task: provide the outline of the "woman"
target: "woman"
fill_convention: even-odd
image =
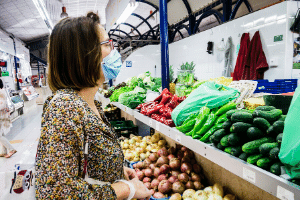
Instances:
[[[54,28],[50,36],[48,52],[49,72],[48,81],[53,93],[45,102],[43,110],[41,135],[38,147],[36,162],[36,199],[127,199],[136,198],[141,199],[150,197],[151,193],[136,176],[134,170],[124,167],[124,156],[116,135],[106,118],[98,102],[94,101],[94,97],[98,89],[106,79],[115,78],[121,65],[120,56],[114,49],[104,29],[100,24],[99,16],[93,13],[88,13],[87,17],[71,18],[66,18],[60,21]]]
[[[4,137],[4,133],[11,127],[10,117],[7,102],[7,95],[5,90],[4,87],[3,81],[0,78],[0,142],[3,146],[4,148],[4,152],[1,152],[0,157],[4,157],[9,158],[14,154],[17,152],[7,139]]]

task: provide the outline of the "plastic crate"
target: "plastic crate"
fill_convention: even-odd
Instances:
[[[110,122],[112,126],[115,130],[119,137],[124,136],[124,137],[129,138],[131,134],[138,135],[138,127],[134,125],[132,121],[128,120],[129,121],[112,121]]]
[[[276,94],[291,92],[294,92],[297,87],[298,80],[296,79],[277,79],[273,82],[269,82],[268,80],[254,80],[258,82],[257,87],[257,88],[254,93],[262,93],[260,92]]]
[[[104,111],[104,113],[108,120],[111,121],[121,120],[121,111],[118,107],[116,110],[106,111]]]

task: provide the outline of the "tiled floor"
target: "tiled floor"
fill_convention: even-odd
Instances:
[[[18,165],[20,166],[20,169],[28,167],[34,165],[34,160],[35,158],[38,141],[40,134],[41,118],[42,110],[42,106],[38,105],[35,109],[23,115],[13,123],[13,126],[10,131],[6,136],[6,137],[15,148],[17,151],[17,153],[8,159],[0,157],[0,172],[11,171],[15,170]]]

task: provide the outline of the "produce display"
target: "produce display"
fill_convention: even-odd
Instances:
[[[132,109],[136,108],[139,104],[144,103],[146,98],[146,90],[143,89],[137,86],[133,91],[127,92],[120,94],[118,101],[119,102],[124,105]]]
[[[179,97],[170,93],[168,89],[167,88],[162,91],[162,92],[154,101],[141,104],[136,107],[140,112],[141,114],[146,115],[150,117],[155,120],[160,122],[171,127],[174,127],[175,125],[171,117],[172,112],[181,102],[185,100],[185,97]]]
[[[178,70],[177,75],[177,82],[180,84],[185,84],[190,85],[194,83],[194,71],[195,65],[192,61],[191,63],[186,62],[185,64],[183,63]]]
[[[149,71],[141,74],[137,77],[136,76],[132,77],[125,81],[129,87],[135,88],[137,86],[146,90],[150,90],[155,92],[159,92],[159,88],[161,88],[162,82],[161,83],[161,78],[157,78],[151,77],[151,73]]]
[[[133,91],[134,88],[126,86],[124,87],[122,87],[114,91],[113,93],[109,98],[111,102],[118,102],[119,96],[123,93]]]
[[[120,89],[118,88],[124,87],[127,85],[125,84],[127,83],[123,82],[121,83],[114,87],[115,86],[113,86],[106,91],[103,92],[105,98],[109,98],[113,93],[114,91]]]

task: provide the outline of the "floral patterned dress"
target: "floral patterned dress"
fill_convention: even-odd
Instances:
[[[117,137],[106,118],[99,102],[95,102],[101,117],[103,121],[91,110],[86,102],[72,89],[63,89],[57,91],[45,101],[42,118],[41,135],[38,147],[36,161],[36,199],[43,199],[116,199],[116,195],[110,184],[97,185],[86,182],[84,178],[85,174],[84,172],[85,158],[84,154],[86,141],[88,143],[87,170],[89,177],[100,181],[112,183],[119,179],[124,179],[124,156]]]

